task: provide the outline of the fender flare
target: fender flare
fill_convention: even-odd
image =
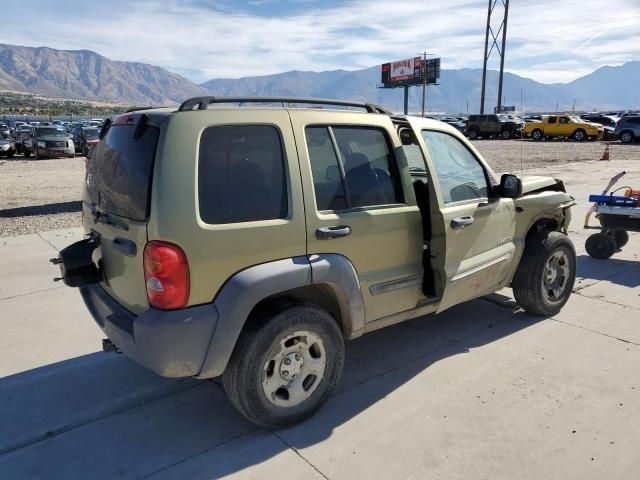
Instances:
[[[314,284],[324,284],[330,287],[337,299],[340,306],[343,324],[347,328],[346,337],[351,338],[362,334],[364,330],[364,303],[356,271],[350,261],[343,256],[334,254],[299,256],[256,265],[234,274],[223,286],[215,297],[213,304],[218,314],[219,320],[213,333],[201,368],[197,378],[212,378],[223,373],[234,350],[236,343],[251,312],[260,301],[286,291]]]

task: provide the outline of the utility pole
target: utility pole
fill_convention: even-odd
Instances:
[[[499,89],[498,91],[497,110],[499,114],[502,106],[502,93],[504,66],[504,60],[506,45],[506,36],[508,12],[509,0],[500,0],[503,7],[503,18],[498,29],[495,34],[491,24],[493,15],[498,0],[488,0],[488,5],[487,22],[485,36],[485,44],[483,64],[482,86],[481,90],[480,113],[484,115],[485,104],[487,65],[493,51],[494,46],[500,58]],[[498,38],[502,33],[502,38],[501,47],[498,43]],[[489,38],[490,34],[492,38],[491,46],[489,49]]]
[[[503,81],[504,67],[504,63],[506,44],[507,26],[508,16],[509,0],[504,1],[504,11],[502,43],[502,48],[500,54],[500,71],[498,91],[498,113],[500,113],[502,105],[501,101],[502,99]]]
[[[425,50],[423,53],[423,58],[421,67],[422,83],[422,117],[425,118],[426,98],[426,59],[427,53]]]

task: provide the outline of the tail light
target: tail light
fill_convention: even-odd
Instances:
[[[188,300],[190,287],[189,280],[189,270],[186,256],[181,248],[170,242],[152,241],[147,243],[144,250],[144,273],[149,304],[155,308],[164,309],[177,309],[185,307]]]

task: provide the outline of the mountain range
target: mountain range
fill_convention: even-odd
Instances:
[[[136,62],[115,61],[88,50],[67,51],[43,47],[37,48],[0,44],[0,90],[25,92],[69,98],[111,101],[128,105],[162,105],[179,103],[189,97],[202,95],[267,96],[283,95],[301,97],[316,97],[367,101],[380,104],[397,111],[402,111],[403,96],[401,89],[379,89],[380,66],[354,71],[339,70],[320,72],[292,71],[270,75],[232,79],[214,79],[198,85],[183,77],[160,67]],[[570,110],[574,107],[580,110],[638,108],[640,104],[640,90],[636,87],[640,76],[640,61],[632,61],[616,67],[602,67],[590,74],[568,83],[544,84],[512,73],[504,72],[503,105],[513,105],[526,111]],[[482,69],[443,69],[438,85],[427,87],[427,110],[442,112],[477,112],[479,107]],[[489,70],[487,76],[486,110],[490,110],[496,103],[498,71]],[[410,88],[410,111],[418,111],[421,107],[421,88]]]

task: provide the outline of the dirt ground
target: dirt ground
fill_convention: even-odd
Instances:
[[[0,237],[40,232],[55,229],[80,226],[80,204],[82,185],[84,177],[84,158],[37,160],[15,157],[11,159],[0,159]],[[576,143],[559,141],[541,142],[524,141],[479,140],[473,143],[497,173],[536,173],[566,164],[595,161],[601,159],[605,146],[603,142]],[[611,162],[603,163],[603,168],[615,169],[615,160],[640,160],[640,144],[628,145],[613,143],[610,148]],[[562,178],[562,169],[556,175]]]

